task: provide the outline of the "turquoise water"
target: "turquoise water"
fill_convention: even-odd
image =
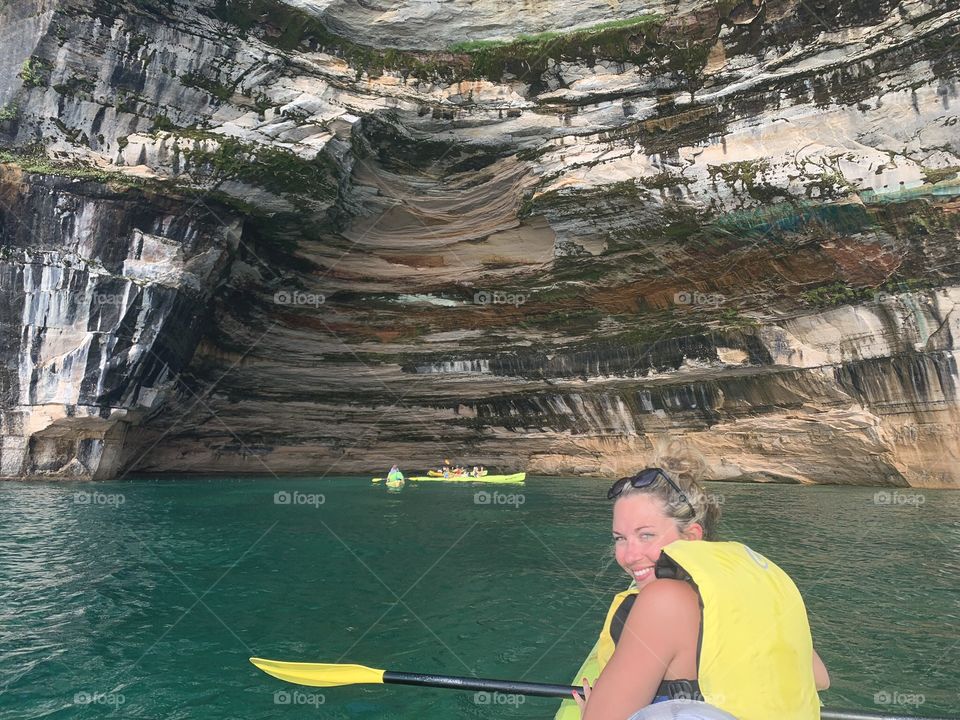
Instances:
[[[192,479],[96,484],[0,484],[0,712],[3,718],[551,718],[557,701],[528,698],[521,704],[478,705],[473,693],[390,686],[295,688],[262,674],[247,662],[247,657],[357,663],[388,669],[567,683],[594,641],[611,594],[625,586],[626,578],[611,562],[606,482],[581,479],[529,479],[524,487],[425,483],[391,493],[365,479],[334,478],[321,480]],[[874,488],[713,485],[724,501],[723,537],[746,542],[775,560],[793,576],[807,601],[815,642],[833,676],[833,688],[822,695],[828,706],[931,715],[957,713],[960,672],[960,494],[922,490],[922,505],[906,494],[874,501]],[[474,502],[477,491],[502,493],[488,505]],[[277,492],[297,493],[288,505],[273,502]]]

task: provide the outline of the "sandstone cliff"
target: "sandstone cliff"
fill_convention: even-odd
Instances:
[[[0,476],[107,478],[131,472],[370,472],[397,462],[423,468],[442,457],[541,474],[618,474],[654,461],[704,478],[954,487],[960,480],[958,313],[960,9],[950,2],[823,3],[794,0],[499,4],[410,0],[358,4],[326,0],[8,0],[0,5],[0,354]]]

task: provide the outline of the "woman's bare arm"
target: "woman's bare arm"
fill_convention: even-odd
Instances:
[[[813,654],[813,667],[815,682],[817,690],[827,690],[830,686],[830,680],[828,671],[818,653],[814,649]]]
[[[583,714],[583,720],[623,720],[652,701],[668,667],[678,651],[678,625],[696,624],[699,620],[688,616],[699,612],[694,590],[684,583],[672,580],[659,580],[652,583],[640,593],[628,617],[615,651],[593,688]]]

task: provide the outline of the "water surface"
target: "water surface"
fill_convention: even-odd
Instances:
[[[424,483],[392,493],[364,478],[289,479],[191,479],[92,484],[0,484],[0,716],[14,718],[451,718],[552,718],[555,700],[527,698],[522,704],[484,705],[470,693],[390,686],[299,689],[265,676],[246,662],[248,657],[358,663],[380,668],[568,683],[595,639],[611,596],[627,582],[612,560],[606,483],[597,480],[531,478],[524,487]],[[807,601],[815,642],[833,677],[833,688],[822,695],[828,706],[931,715],[957,713],[960,672],[960,495],[946,491],[922,491],[922,495],[875,497],[876,489],[719,484],[710,487],[724,499],[723,536],[746,542],[780,564],[796,581]]]

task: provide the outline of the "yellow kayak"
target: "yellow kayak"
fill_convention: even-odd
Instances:
[[[443,478],[443,473],[439,471],[435,470],[429,470],[427,473],[428,476],[432,478]],[[483,477],[489,473],[485,470],[480,473],[479,477]],[[457,475],[454,477],[467,477],[462,475]]]
[[[524,483],[526,474],[524,472],[507,475],[488,475],[476,477],[472,477],[467,475],[461,476],[438,477],[432,476],[414,476],[407,478],[413,481],[466,482],[508,483]]]
[[[598,640],[570,684],[576,687],[582,687],[582,678],[587,677],[592,688],[599,675],[599,663],[597,655],[599,642]],[[572,698],[562,700],[558,710],[555,715],[554,720],[581,720],[580,708]]]

